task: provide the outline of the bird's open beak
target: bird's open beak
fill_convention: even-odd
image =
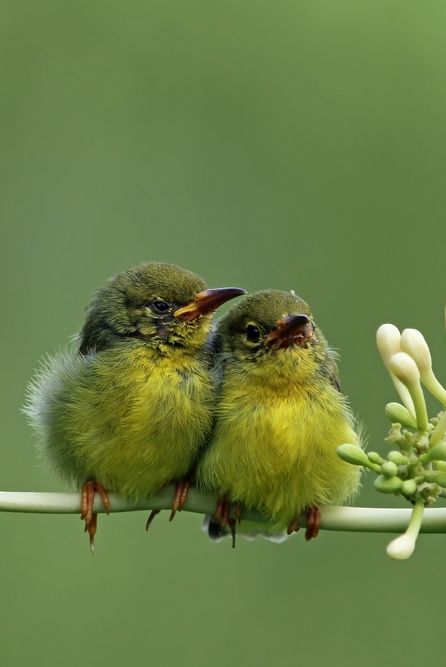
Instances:
[[[181,307],[174,312],[174,317],[187,321],[191,321],[201,316],[203,316],[215,310],[222,304],[231,299],[246,293],[246,290],[239,288],[225,288],[207,289],[196,294],[195,298],[189,303]]]
[[[266,342],[269,346],[273,346],[279,349],[286,348],[296,344],[302,347],[313,337],[314,331],[310,319],[305,315],[299,314],[288,316],[278,321],[276,328],[267,335]]]

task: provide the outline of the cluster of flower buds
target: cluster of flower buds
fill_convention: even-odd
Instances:
[[[352,444],[341,445],[337,451],[342,460],[370,469],[378,475],[374,483],[375,488],[382,493],[390,493],[403,496],[414,506],[410,523],[406,533],[389,544],[387,551],[392,558],[403,559],[410,557],[414,550],[425,507],[431,505],[440,496],[446,496],[446,409],[429,420],[422,385],[446,408],[446,391],[433,374],[430,350],[422,334],[416,329],[406,329],[401,333],[393,324],[384,324],[377,330],[377,343],[380,354],[402,402],[387,404],[385,411],[392,424],[387,440],[393,448],[385,458],[375,452],[367,452]]]

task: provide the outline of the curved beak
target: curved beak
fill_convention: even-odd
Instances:
[[[189,303],[181,307],[174,312],[174,316],[185,321],[192,321],[199,317],[203,316],[215,310],[221,305],[227,301],[246,293],[245,289],[228,287],[229,288],[223,288],[207,289],[196,294],[195,298]]]
[[[278,321],[276,328],[267,335],[266,340],[267,345],[276,347],[278,349],[286,348],[296,344],[302,347],[313,337],[314,330],[310,320],[306,315],[299,314],[288,316]]]

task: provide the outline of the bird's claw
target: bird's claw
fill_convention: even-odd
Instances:
[[[175,497],[174,497],[172,505],[172,510],[170,514],[169,521],[173,521],[177,512],[181,512],[185,504],[187,499],[187,495],[189,492],[190,482],[182,478],[176,485]]]
[[[110,500],[107,492],[103,485],[92,480],[88,480],[82,485],[81,490],[80,518],[85,522],[84,532],[88,532],[91,552],[94,553],[94,539],[97,529],[97,513],[93,511],[94,501],[96,492],[100,495],[101,500],[104,510],[108,515],[110,511]]]
[[[148,531],[152,522],[157,514],[159,514],[161,510],[157,509],[153,509],[150,513],[146,522],[146,526],[145,527],[146,531]]]
[[[184,507],[186,501],[190,486],[190,482],[187,480],[181,480],[176,483],[176,490],[172,506],[171,515],[170,513],[169,521],[173,520],[177,512],[181,511]],[[150,513],[146,522],[146,531],[148,531],[155,517],[160,513],[161,509],[153,509]]]
[[[220,523],[222,527],[227,526],[231,532],[232,540],[232,547],[235,548],[236,542],[236,526],[241,523],[242,511],[240,503],[232,503],[226,498],[218,496],[216,509],[214,515],[214,519]],[[232,511],[234,516],[230,516]]]
[[[308,508],[306,512],[307,521],[307,525],[305,535],[305,539],[308,541],[317,537],[319,533],[320,525],[320,510],[318,506],[314,506]]]
[[[320,529],[320,510],[318,506],[313,506],[306,509],[305,513],[306,515],[306,526],[305,539],[308,541],[317,537]],[[287,535],[290,535],[295,532],[298,532],[300,527],[299,520],[299,515],[296,515],[290,522],[287,528]]]
[[[169,522],[173,520],[175,516],[177,511],[180,512],[184,507],[188,494],[190,486],[190,482],[187,480],[179,480],[176,485],[176,491],[172,506],[172,510],[169,518]]]
[[[299,515],[296,515],[290,522],[287,528],[287,535],[291,535],[294,532],[298,532],[300,528],[299,517]]]
[[[229,513],[229,503],[227,499],[223,497],[218,497],[217,502],[216,509],[214,515],[214,519],[220,523],[222,527],[226,526],[228,521]]]

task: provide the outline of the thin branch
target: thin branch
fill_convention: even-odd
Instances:
[[[406,531],[411,515],[411,509],[373,508],[326,506],[321,509],[321,528],[326,530],[356,532],[372,532],[393,533]],[[30,513],[59,514],[79,514],[80,495],[75,493],[13,492],[2,491],[0,495],[0,511]],[[111,512],[145,511],[155,509],[170,510],[175,489],[171,486],[138,503],[134,503],[110,493]],[[215,495],[202,493],[193,488],[189,492],[184,510],[200,514],[212,514],[215,509]],[[446,533],[446,508],[435,508],[425,510],[421,532],[426,533]],[[250,521],[266,522],[259,513],[252,511],[244,511],[243,518]],[[104,511],[98,498],[96,498],[94,509],[100,513]],[[301,525],[305,525],[304,516]]]

